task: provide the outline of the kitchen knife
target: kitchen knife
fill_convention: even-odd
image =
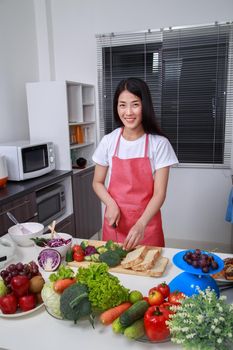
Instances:
[[[118,239],[117,230],[117,226],[115,221],[112,225],[112,228],[116,229],[115,230],[115,235],[116,239],[115,239],[118,244]]]

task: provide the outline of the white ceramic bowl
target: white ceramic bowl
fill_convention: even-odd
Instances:
[[[54,238],[62,238],[65,240],[71,239],[71,241],[65,245],[64,245],[57,247],[50,247],[46,245],[45,247],[41,247],[37,245],[34,242],[34,245],[39,254],[43,249],[48,249],[48,248],[57,250],[61,255],[61,257],[65,257],[66,254],[70,247],[71,249],[72,245],[72,237],[71,235],[66,233],[62,233],[58,232],[58,233],[54,235]],[[50,239],[51,239],[51,233],[47,233],[37,237],[41,238]]]
[[[30,239],[33,238],[40,237],[44,230],[44,225],[36,222],[26,222],[28,223],[23,223],[23,226],[28,229],[31,233],[24,233],[19,229],[18,225],[15,225],[9,228],[8,231],[9,235],[14,242],[18,245],[24,247],[29,246],[33,246],[34,242]]]

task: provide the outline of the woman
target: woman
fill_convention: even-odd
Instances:
[[[103,240],[112,240],[122,242],[125,249],[130,249],[139,244],[159,246],[164,246],[164,239],[160,209],[165,199],[170,166],[179,162],[171,145],[160,130],[155,120],[155,115],[149,89],[146,83],[138,78],[128,78],[120,82],[116,90],[113,103],[114,116],[115,120],[121,127],[104,136],[93,155],[93,160],[96,164],[93,185],[94,190],[106,207],[103,228]],[[108,189],[104,186],[108,170],[110,179]]]

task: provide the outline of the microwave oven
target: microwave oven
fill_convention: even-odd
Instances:
[[[63,215],[65,213],[66,207],[65,189],[63,184],[55,184],[46,187],[36,192],[36,198],[37,208],[38,222],[42,223],[45,226],[52,223],[52,221]]]
[[[54,146],[52,142],[36,143],[30,143],[30,141],[18,141],[0,145],[0,154],[4,155],[6,159],[8,174],[8,180],[17,181],[25,180],[37,177],[45,174],[55,169],[55,159]]]

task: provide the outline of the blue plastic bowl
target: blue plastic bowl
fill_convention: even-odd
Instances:
[[[216,282],[211,276],[207,275],[195,275],[187,272],[183,272],[177,276],[169,283],[170,291],[173,292],[177,290],[184,293],[184,294],[188,296],[192,296],[194,294],[198,294],[198,287],[199,289],[204,291],[205,289],[209,287],[216,292],[216,293],[219,298],[220,293],[219,292],[219,288]]]

